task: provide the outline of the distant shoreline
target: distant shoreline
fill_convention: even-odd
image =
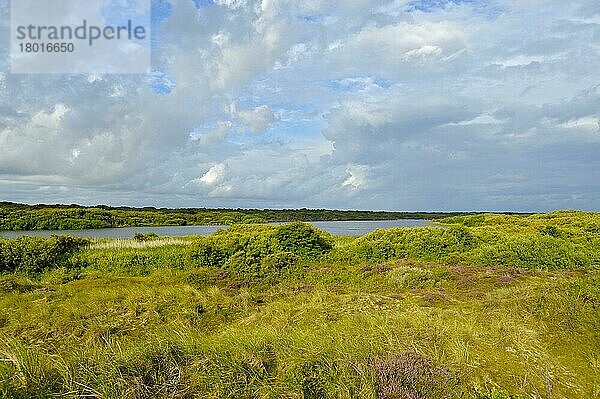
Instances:
[[[226,229],[230,227],[226,225],[188,225],[186,226],[147,226],[68,230],[24,230],[0,231],[0,238],[13,239],[24,236],[49,238],[53,235],[67,235],[86,238],[107,239],[125,239],[132,238],[136,234],[147,234],[152,233],[164,238],[171,237],[208,236],[221,229]],[[342,236],[360,236],[371,232],[377,229],[385,229],[401,227],[444,227],[440,225],[434,225],[430,219],[398,219],[396,220],[324,221],[316,221],[304,222],[333,235]],[[277,226],[284,225],[291,222],[270,222],[260,225],[255,225],[258,227],[266,225]]]
[[[7,202],[0,202],[0,231],[77,230],[112,228],[179,226],[212,226],[221,225],[225,226],[242,223],[251,224],[301,221],[307,222],[350,221],[385,221],[413,219],[434,221],[449,217],[483,213],[484,212],[404,212],[315,209],[262,209],[188,208],[175,209],[146,207],[142,208],[124,207],[65,205],[31,205]],[[506,213],[513,214],[530,215],[523,213]]]

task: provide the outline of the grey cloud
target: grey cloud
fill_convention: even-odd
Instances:
[[[157,27],[153,64],[175,82],[170,93],[152,92],[152,76],[36,76],[0,74],[0,192],[2,199],[33,202],[67,202],[173,206],[290,206],[424,210],[544,210],[556,208],[598,209],[600,194],[597,178],[600,133],[594,128],[600,107],[597,41],[599,29],[596,1],[579,1],[574,7],[554,1],[502,1],[504,11],[487,15],[467,4],[424,12],[406,12],[406,2],[365,0],[339,3],[336,9],[326,0],[221,1],[216,5],[198,9],[191,0],[172,0],[173,14]],[[535,19],[541,4],[546,8],[545,19]],[[0,0],[0,15],[6,15],[7,0]],[[233,113],[229,104],[238,103]]]

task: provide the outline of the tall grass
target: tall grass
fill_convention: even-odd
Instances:
[[[151,240],[145,241],[140,241],[132,239],[121,239],[99,240],[91,243],[88,247],[90,249],[98,249],[96,250],[108,249],[112,250],[119,249],[137,249],[156,248],[158,247],[180,245],[182,246],[191,244],[191,239],[167,237],[162,237]]]
[[[35,273],[23,270],[0,275],[0,398],[75,397],[120,398],[467,398],[479,399],[536,398],[600,398],[600,275],[594,255],[596,215],[568,213],[556,219],[540,215],[517,219],[522,228],[515,229],[513,219],[485,215],[476,227],[455,218],[447,229],[398,229],[375,232],[359,239],[330,237],[308,227],[239,226],[208,238],[145,241],[97,242],[70,254],[67,263]]]

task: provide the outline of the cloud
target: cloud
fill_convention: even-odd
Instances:
[[[218,164],[211,167],[199,180],[199,182],[209,186],[214,186],[222,182],[225,178],[227,170],[227,165],[223,164]]]
[[[275,121],[275,117],[272,111],[265,105],[238,111],[234,102],[231,107],[231,116],[248,126],[253,133],[260,134],[264,133],[273,123]]]
[[[193,141],[198,141],[201,147],[208,147],[212,146],[217,145],[224,142],[228,134],[230,134],[232,129],[233,124],[229,121],[225,122],[219,122],[216,126],[206,131],[193,133],[190,135]]]
[[[343,182],[343,186],[347,186],[355,190],[361,189],[368,185],[368,181],[369,167],[365,165],[350,165],[346,171],[350,176]]]
[[[175,206],[316,207],[414,210],[546,210],[558,208],[600,209],[600,186],[594,172],[600,168],[600,112],[599,66],[600,24],[597,1],[583,0],[572,3],[538,0],[496,2],[494,8],[477,2],[430,2],[365,0],[333,3],[323,0],[226,0],[214,1],[164,0],[171,5],[153,28],[153,73],[149,75],[15,75],[8,72],[8,49],[2,47],[0,61],[0,194],[4,200],[35,202],[67,202]],[[9,35],[8,0],[0,0],[0,30]]]

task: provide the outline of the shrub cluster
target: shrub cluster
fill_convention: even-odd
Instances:
[[[88,240],[69,236],[51,236],[50,238],[22,237],[12,240],[0,240],[0,272],[14,272],[37,273],[41,272],[47,269],[61,267],[70,267],[70,255],[80,248],[88,244]]]
[[[443,259],[452,254],[465,252],[475,248],[478,244],[477,237],[465,227],[461,226],[444,229],[427,227],[423,228],[396,228],[384,230],[378,230],[357,239],[350,245],[340,248],[332,254],[332,260],[357,263],[366,262],[378,262],[390,260],[396,258],[416,258],[426,260],[438,260]]]
[[[600,262],[600,236],[594,228],[595,222],[587,223],[585,216],[577,215],[570,225],[565,219],[561,224],[556,223],[552,224],[536,215],[526,218],[501,215],[479,215],[473,216],[447,219],[447,223],[456,223],[444,228],[398,228],[386,230],[379,230],[359,238],[346,245],[337,247],[330,255],[330,260],[347,263],[378,263],[400,258],[409,258],[453,264],[474,264],[526,268],[536,268],[548,270],[588,268]]]
[[[145,234],[140,232],[136,232],[134,235],[133,239],[136,241],[141,242],[151,241],[159,238],[159,237],[156,233],[152,232],[147,233]]]
[[[327,253],[333,248],[332,238],[328,234],[317,229],[308,224],[299,222],[286,225],[277,226],[259,225],[239,225],[233,226],[226,230],[221,230],[209,237],[202,237],[188,248],[186,256],[186,263],[193,267],[221,268],[241,276],[266,278],[297,270],[301,261],[314,260]]]

